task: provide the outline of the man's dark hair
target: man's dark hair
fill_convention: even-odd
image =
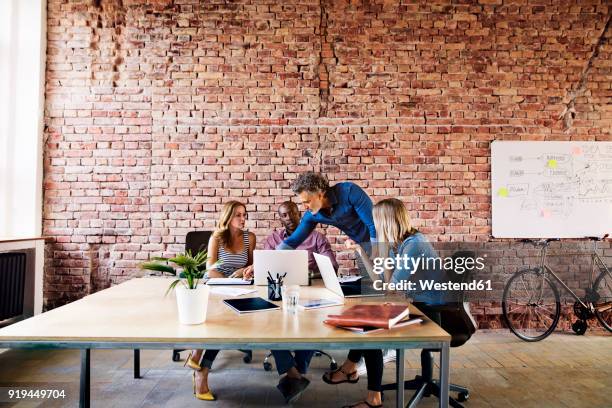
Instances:
[[[308,192],[313,193],[321,191],[324,192],[329,189],[329,182],[325,176],[320,173],[310,172],[306,172],[299,175],[294,181],[291,186],[293,193],[299,194],[304,191]]]
[[[299,209],[296,203],[291,201],[284,201],[279,205],[278,209],[280,212],[280,208],[283,207],[283,206],[288,208],[289,209],[293,209],[297,211],[299,214]]]

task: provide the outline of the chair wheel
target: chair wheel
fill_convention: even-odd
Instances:
[[[177,351],[173,351],[172,357],[172,361],[176,362],[180,361],[180,353]]]
[[[272,364],[269,362],[264,362],[263,365],[264,370],[267,371],[272,371]]]
[[[330,365],[330,370],[334,371],[335,370],[339,367],[338,366],[336,362],[331,362]]]
[[[457,402],[464,402],[468,400],[469,398],[469,393],[462,392],[458,394]]]
[[[578,320],[572,324],[572,330],[578,335],[584,335],[586,331],[588,326],[585,320]]]
[[[243,362],[248,364],[249,363],[252,361],[252,356],[247,354],[243,358]]]

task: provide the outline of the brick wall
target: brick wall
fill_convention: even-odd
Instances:
[[[307,170],[324,171],[331,180],[352,180],[365,188],[375,201],[391,195],[405,200],[419,228],[436,240],[484,241],[490,235],[490,141],[495,140],[612,140],[610,6],[607,1],[512,1],[500,0],[443,2],[367,1],[329,1],[49,0],[45,121],[44,234],[55,239],[48,249],[45,294],[47,309],[133,276],[138,263],[154,254],[180,252],[187,230],[212,228],[222,203],[233,197],[245,202],[250,213],[248,225],[261,240],[277,223],[274,213],[277,204],[291,196],[288,186],[297,173]],[[327,233],[338,250],[343,239],[331,228]]]

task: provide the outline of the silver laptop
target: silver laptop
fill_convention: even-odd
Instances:
[[[268,271],[275,280],[278,275],[288,274],[283,279],[284,284],[305,286],[309,284],[308,261],[308,252],[305,250],[254,250],[253,256],[254,268],[254,281],[255,285],[267,285]]]
[[[385,295],[384,291],[375,290],[372,285],[364,284],[361,279],[355,282],[341,284],[337,276],[332,263],[329,257],[314,252],[314,257],[317,263],[318,267],[326,288],[339,296],[347,298],[352,297],[362,297],[381,296]]]

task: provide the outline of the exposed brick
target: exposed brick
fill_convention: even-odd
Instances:
[[[187,230],[212,229],[224,201],[234,198],[244,201],[251,212],[248,224],[260,241],[278,224],[273,213],[277,204],[292,196],[288,185],[300,171],[326,171],[331,181],[354,180],[376,200],[394,195],[406,203],[416,224],[435,241],[486,241],[490,233],[490,142],[494,140],[611,140],[610,85],[611,33],[606,34],[574,106],[575,116],[568,130],[559,118],[585,67],[611,10],[606,0],[596,0],[583,8],[580,1],[548,2],[481,0],[477,4],[385,1],[352,2],[286,1],[280,4],[250,0],[229,2],[48,0],[43,233],[55,240],[47,254],[46,307],[51,308],[139,273],[136,264],[150,256],[181,251]],[[353,268],[353,261],[342,251],[344,239],[335,228],[325,228],[345,270]],[[499,326],[499,304],[475,308],[483,327]],[[572,281],[584,288],[586,271],[579,270]],[[496,284],[507,278],[499,274]]]

